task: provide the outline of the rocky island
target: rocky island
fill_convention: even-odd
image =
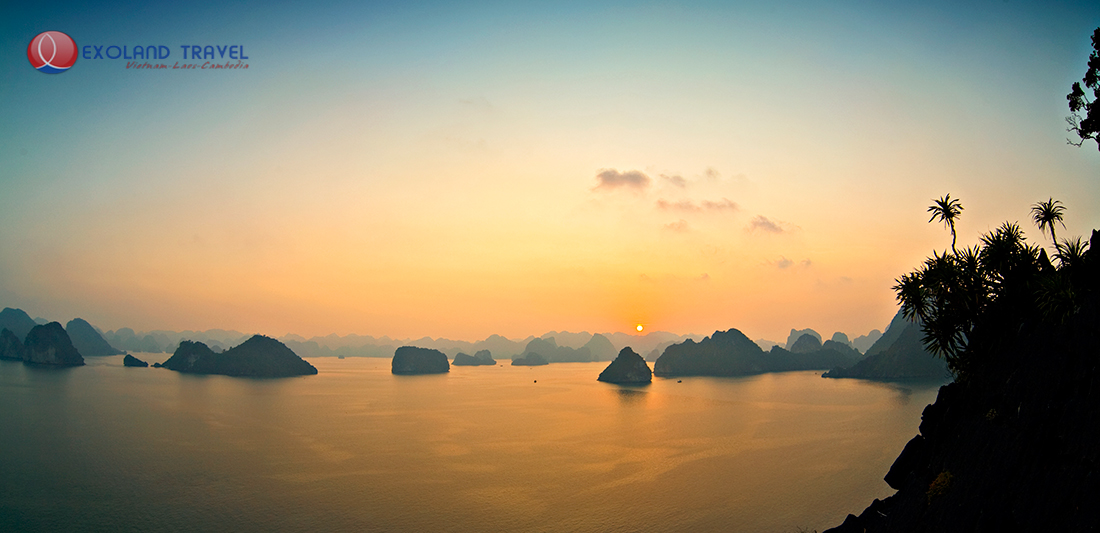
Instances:
[[[222,353],[215,353],[203,342],[182,341],[171,357],[160,366],[184,373],[207,374],[215,374],[239,377],[257,377],[261,378],[282,377],[317,374],[317,369],[301,358],[279,341],[262,335],[256,335],[243,343]]]
[[[0,313],[0,329],[7,329],[11,331],[21,344],[31,329],[38,325],[25,311],[17,308],[4,308]]]
[[[391,372],[395,374],[410,375],[444,373],[449,372],[450,366],[446,355],[439,350],[409,346],[403,346],[396,349],[391,364]]]
[[[458,353],[451,364],[455,366],[476,366],[495,365],[496,361],[491,356],[491,352],[488,350],[479,350],[472,356],[465,353]]]
[[[814,337],[804,333],[791,348],[803,350],[800,354],[774,345],[767,353],[737,329],[731,329],[725,332],[719,331],[697,343],[691,339],[667,347],[655,363],[653,371],[655,376],[664,377],[689,376],[737,376],[763,373],[802,370],[821,370],[852,364],[860,358],[858,351],[830,340],[823,345]]]
[[[65,329],[77,350],[84,356],[102,356],[119,355],[124,353],[109,344],[91,324],[80,318],[75,318],[66,324]]]
[[[652,382],[652,372],[645,360],[628,346],[620,351],[618,355],[598,377],[598,381],[617,384],[647,384]]]
[[[511,366],[540,366],[549,364],[549,361],[544,356],[534,352],[529,352],[512,359]]]
[[[85,364],[83,357],[73,345],[68,335],[59,322],[51,322],[44,325],[37,325],[29,331],[24,342],[23,360],[27,363],[57,366],[81,366]]]
[[[0,332],[0,359],[14,360],[21,361],[24,359],[24,347],[22,342],[9,328],[3,328]]]
[[[137,358],[129,354],[126,354],[123,360],[124,366],[129,367],[147,367],[150,365],[148,363]]]

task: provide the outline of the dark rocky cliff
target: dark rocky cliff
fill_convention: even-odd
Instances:
[[[24,348],[23,343],[10,329],[4,328],[0,331],[0,359],[15,360],[21,361],[24,360]]]
[[[24,361],[28,363],[58,366],[81,366],[85,364],[82,356],[74,346],[64,328],[57,322],[51,322],[47,324],[36,326],[29,331],[24,342]]]
[[[964,350],[952,364],[960,373],[956,381],[941,388],[936,401],[924,410],[918,434],[905,447],[884,478],[898,493],[873,503],[859,515],[849,515],[842,525],[828,531],[836,533],[870,532],[1096,531],[1100,520],[1100,376],[1100,233],[1094,231],[1087,254],[1064,258],[1056,271],[1042,254],[1028,254],[1013,272],[1022,283],[1008,278],[1000,297],[974,315],[976,324]]]

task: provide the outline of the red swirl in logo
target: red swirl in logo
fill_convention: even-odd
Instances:
[[[29,61],[34,68],[41,72],[53,74],[64,72],[75,64],[79,50],[74,40],[66,34],[58,31],[46,31],[35,36],[28,46],[27,53]]]

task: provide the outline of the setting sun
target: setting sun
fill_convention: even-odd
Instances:
[[[644,330],[643,325],[639,324],[636,326],[636,330],[640,332]]]

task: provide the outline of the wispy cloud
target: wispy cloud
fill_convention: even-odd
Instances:
[[[596,176],[597,184],[594,190],[612,190],[622,188],[637,190],[642,190],[649,186],[652,180],[642,172],[637,170],[632,170],[620,172],[614,169],[602,169]]]
[[[738,204],[728,199],[724,198],[719,201],[713,201],[705,200],[698,204],[690,200],[670,201],[662,199],[657,200],[657,205],[659,209],[672,211],[691,212],[714,211],[723,212],[721,211],[736,212],[739,208]]]
[[[712,167],[708,167],[704,172],[704,175],[708,180],[713,181],[720,179],[721,175],[717,170]]]
[[[660,177],[664,180],[673,185],[682,188],[686,188],[688,182],[682,176],[678,175],[669,175],[661,174]]]
[[[706,201],[702,202],[703,209],[718,211],[729,211],[734,212],[739,209],[739,205],[724,197],[721,201]]]
[[[689,231],[688,221],[682,219],[678,221],[664,225],[665,229],[676,232],[685,232]]]
[[[808,268],[812,265],[812,261],[809,259],[805,259],[798,261],[793,260],[784,256],[780,256],[780,259],[769,261],[766,263],[779,269],[784,270],[790,269],[793,267],[804,268]]]
[[[657,204],[658,208],[663,210],[692,212],[698,212],[703,210],[700,206],[689,200],[683,200],[674,202],[662,199],[658,199]]]
[[[768,233],[772,233],[779,234],[788,232],[792,229],[790,225],[784,222],[770,219],[762,215],[758,215],[750,221],[749,225],[746,229],[750,232],[761,231]]]

